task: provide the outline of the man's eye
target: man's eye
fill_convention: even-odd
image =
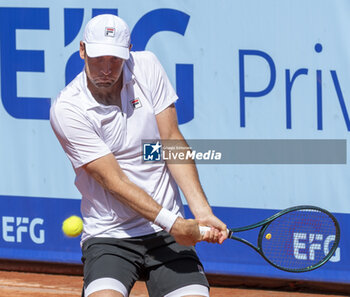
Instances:
[[[88,60],[92,63],[97,64],[95,63],[100,63],[102,60],[98,57],[94,57],[96,58],[91,58]]]

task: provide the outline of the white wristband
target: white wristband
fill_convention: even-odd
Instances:
[[[158,214],[154,222],[154,223],[158,225],[168,232],[170,232],[170,231],[178,216],[178,215],[175,214],[164,208],[162,208]]]

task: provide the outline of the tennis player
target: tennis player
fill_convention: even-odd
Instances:
[[[80,56],[85,62],[85,68],[58,96],[51,109],[51,125],[59,141],[71,162],[76,174],[75,184],[82,195],[81,210],[84,226],[81,242],[84,267],[84,297],[127,296],[136,280],[145,279],[150,296],[156,297],[195,296],[209,296],[209,287],[200,262],[193,247],[199,240],[220,244],[227,238],[226,225],[214,216],[200,184],[195,164],[166,164],[162,162],[142,162],[142,139],[178,139],[186,143],[178,128],[174,102],[178,99],[161,64],[152,52],[131,52],[129,28],[122,19],[113,15],[100,15],[90,20],[85,28],[83,40],[80,44]],[[195,219],[184,219],[183,207],[177,186],[182,190]],[[213,227],[202,237],[199,232],[199,224]],[[153,150],[158,150],[160,146],[154,145]]]

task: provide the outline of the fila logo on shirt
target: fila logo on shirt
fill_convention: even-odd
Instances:
[[[112,37],[116,36],[115,35],[115,28],[111,27],[106,27],[105,30],[105,36]]]
[[[134,109],[138,109],[138,108],[142,107],[142,105],[140,100],[138,97],[132,100],[130,100],[130,102],[131,104]]]

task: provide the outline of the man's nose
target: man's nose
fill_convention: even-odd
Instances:
[[[103,75],[109,75],[111,72],[111,63],[108,61],[104,62],[101,66],[101,71]]]

